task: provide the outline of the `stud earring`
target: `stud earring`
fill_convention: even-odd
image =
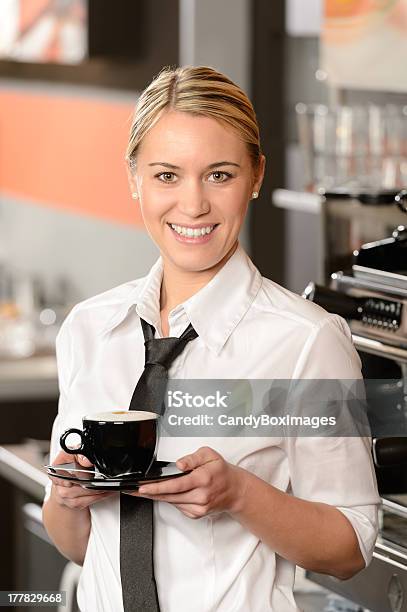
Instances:
[[[137,192],[133,192],[132,194],[132,198],[135,199],[139,198],[138,197],[138,193]]]
[[[256,191],[255,190],[252,194],[252,199],[257,199],[259,195],[260,194]]]

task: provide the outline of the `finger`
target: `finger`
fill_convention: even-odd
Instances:
[[[209,488],[213,481],[213,471],[206,464],[196,468],[186,475],[175,479],[170,479],[165,481],[142,485],[139,489],[139,494],[156,495],[178,493],[188,491],[199,488]]]
[[[91,502],[94,501],[98,501],[105,498],[110,497],[116,494],[116,492],[106,491],[97,491],[99,492],[94,492],[93,494],[85,496],[82,497],[87,499],[86,500]]]
[[[97,491],[86,488],[80,485],[75,485],[69,489],[62,487],[62,491],[60,491],[60,494],[65,497],[70,498],[81,497],[85,497],[102,495],[106,493],[112,493],[109,491]]]
[[[185,515],[189,518],[194,519],[200,518],[207,513],[202,511],[204,507],[200,504],[188,503],[189,500],[185,501],[181,501],[181,496],[174,496],[173,500],[168,499],[168,496],[154,496],[152,497],[148,496],[148,499],[152,499],[154,501],[163,501],[171,503]],[[135,496],[140,496],[137,491],[132,492],[128,491],[123,491],[120,493]]]
[[[194,469],[211,461],[223,458],[215,450],[209,447],[201,447],[195,452],[191,454],[184,456],[177,460],[176,464],[179,469],[183,470],[190,469]]]
[[[164,501],[169,503],[178,504],[191,504],[202,507],[208,505],[208,497],[204,491],[200,489],[195,489],[192,491],[170,495],[144,495],[142,496],[155,501]]]
[[[189,518],[196,520],[205,516],[209,514],[209,511],[202,511],[202,507],[191,504],[174,504],[183,514]]]
[[[73,482],[72,484],[70,481],[58,478],[59,477],[51,476],[49,475],[50,480],[56,485],[65,487],[69,487],[73,486]]]
[[[85,492],[85,491],[89,493],[86,494],[99,496],[108,495],[112,495],[117,493],[117,491],[97,490],[86,488],[85,485],[78,485],[80,489]]]
[[[141,485],[138,491],[140,495],[158,495],[171,494],[183,492],[196,488],[197,484],[196,475],[192,471],[191,473],[181,477],[160,482]]]
[[[182,512],[186,517],[193,519],[197,518],[196,517],[191,511],[191,505],[187,504],[174,504],[176,508]]]
[[[68,497],[61,498],[63,504],[69,507],[77,509],[82,509],[86,508],[95,503],[97,503],[113,495],[113,492],[106,492],[102,495],[93,495],[71,498],[66,498]]]

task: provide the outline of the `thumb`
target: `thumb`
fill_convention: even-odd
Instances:
[[[89,467],[93,466],[93,464],[88,458],[83,455],[79,454],[75,455],[74,455],[76,462],[80,464],[81,466],[85,467]]]
[[[72,454],[69,454],[62,450],[60,450],[55,457],[52,462],[52,465],[58,465],[72,462],[73,456]]]
[[[74,454],[69,454],[62,450],[61,449],[55,457],[51,465],[58,465],[67,463],[71,463],[74,459],[78,463],[84,467],[89,467],[93,465],[85,456],[78,454],[72,455]]]

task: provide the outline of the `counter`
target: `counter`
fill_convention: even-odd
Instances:
[[[58,387],[56,358],[54,354],[39,354],[29,358],[19,359],[0,359],[0,402],[4,400],[15,400],[26,399],[33,400],[38,398],[45,399],[50,399],[58,397]]]
[[[14,445],[0,446],[0,476],[34,498],[37,501],[42,502],[44,495],[44,488],[49,480],[45,472],[41,469],[46,460],[46,456],[48,452],[49,443],[47,442],[33,440],[24,444]]]

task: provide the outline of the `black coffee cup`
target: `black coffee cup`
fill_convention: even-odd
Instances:
[[[101,473],[109,477],[115,477],[132,473],[145,475],[154,460],[156,451],[158,414],[141,411],[113,411],[84,416],[83,421],[83,430],[72,428],[64,432],[60,438],[60,444],[64,451],[70,454],[82,454],[93,463]],[[70,434],[78,434],[81,439],[81,447],[73,448],[67,447],[66,440]]]

